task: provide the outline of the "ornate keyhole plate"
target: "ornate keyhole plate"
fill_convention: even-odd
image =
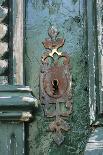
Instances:
[[[71,71],[70,60],[69,55],[66,53],[58,51],[58,49],[64,45],[64,39],[60,38],[57,38],[58,34],[58,32],[54,27],[50,27],[48,33],[50,37],[50,39],[45,39],[45,41],[43,43],[44,47],[48,50],[42,55],[41,61],[41,65],[40,82],[40,98],[41,102],[44,106],[43,105],[44,108],[45,116],[49,118],[50,117],[54,117],[54,121],[50,123],[49,127],[50,131],[52,131],[54,135],[54,141],[59,145],[64,141],[63,130],[66,131],[70,130],[69,129],[67,122],[63,119],[71,114],[72,110],[72,106],[71,102],[72,98],[71,89],[71,76],[70,69]],[[65,105],[65,107],[66,111],[61,111],[60,105],[61,103]],[[50,111],[50,106],[54,105],[55,103],[55,111]]]

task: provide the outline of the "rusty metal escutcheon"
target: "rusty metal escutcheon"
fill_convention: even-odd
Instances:
[[[44,47],[48,50],[42,54],[41,63],[40,82],[40,98],[41,102],[44,106],[43,107],[45,114],[46,117],[55,117],[55,120],[49,124],[49,130],[53,132],[54,134],[54,141],[59,145],[64,141],[64,137],[62,133],[64,129],[64,131],[68,131],[69,129],[69,127],[67,123],[63,118],[63,117],[67,117],[71,114],[72,110],[72,105],[71,82],[71,76],[70,69],[71,71],[70,59],[69,55],[65,52],[61,52],[57,50],[64,45],[64,39],[60,38],[57,38],[58,33],[57,29],[52,26],[53,27],[49,28],[49,32],[48,33],[50,37],[50,39],[45,39],[45,41],[43,43]],[[60,103],[65,104],[65,111],[61,111],[60,106],[58,105],[62,104]],[[52,106],[54,106],[55,104],[55,110],[51,111],[50,110]]]

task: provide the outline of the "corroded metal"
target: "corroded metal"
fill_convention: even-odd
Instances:
[[[40,83],[40,98],[44,108],[44,110],[46,117],[55,117],[55,119],[54,121],[50,123],[49,128],[54,134],[54,141],[59,145],[64,141],[64,137],[62,133],[63,129],[65,131],[69,131],[69,127],[67,123],[63,118],[63,117],[67,117],[71,114],[72,110],[72,106],[71,101],[72,97],[71,90],[71,78],[70,69],[71,71],[70,60],[69,55],[66,53],[58,51],[58,48],[62,47],[64,44],[64,39],[60,38],[57,38],[58,32],[54,27],[52,27],[49,29],[49,33],[50,39],[46,39],[43,43],[44,46],[47,50],[43,55],[41,59],[41,64]],[[65,105],[65,109],[63,112],[63,108],[59,108]]]

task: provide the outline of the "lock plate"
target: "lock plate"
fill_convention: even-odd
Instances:
[[[71,71],[70,59],[69,55],[65,52],[59,52],[58,49],[64,45],[64,39],[58,38],[57,39],[58,31],[53,27],[52,26],[49,30],[49,33],[48,33],[51,39],[46,39],[43,43],[44,47],[48,50],[42,55],[41,61],[41,65],[40,82],[40,99],[43,106],[44,112],[46,117],[55,117],[55,119],[54,121],[50,123],[49,128],[50,131],[53,131],[54,135],[54,141],[59,145],[64,141],[64,137],[62,133],[63,129],[65,131],[69,131],[69,127],[65,120],[64,121],[62,117],[67,117],[71,114],[72,110],[72,105],[71,82],[71,75],[70,71]],[[61,103],[66,106],[65,107],[66,111],[61,111],[60,106]],[[52,106],[54,106],[55,104],[55,110],[51,111],[50,110]]]
[[[43,85],[43,87],[47,95],[53,98],[59,98],[63,96],[66,92],[68,88],[68,82],[69,78],[66,72],[67,72],[67,68],[64,66],[54,66],[50,68],[49,68],[44,76]]]

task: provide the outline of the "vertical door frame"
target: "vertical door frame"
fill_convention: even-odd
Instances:
[[[11,60],[9,67],[10,65],[10,73],[11,71],[10,77],[12,74],[12,79],[10,79],[10,83],[15,84],[23,85],[24,84],[23,69],[23,61],[24,45],[24,25],[25,9],[25,0],[9,0],[9,21],[11,21],[9,25],[10,29],[9,38],[9,40],[13,40],[12,41],[9,47],[10,49],[10,61],[12,58],[12,62]],[[10,41],[9,42],[10,44]]]
[[[33,110],[35,109],[35,105],[37,105],[37,99],[31,95],[32,91],[29,87],[24,85],[23,77],[24,75],[23,71],[23,67],[24,35],[24,16],[25,8],[24,6],[25,0],[10,0],[8,1],[4,0],[0,6],[1,11],[3,15],[3,16],[0,22],[0,32],[2,32],[2,34],[0,42],[0,48],[2,52],[0,56],[0,84],[0,97],[0,124],[1,128],[0,133],[0,142],[1,146],[2,146],[0,150],[1,154],[6,154],[4,155],[12,154],[23,155],[26,153],[25,140],[25,122],[29,123],[33,116]],[[6,83],[5,85],[4,80],[5,76],[8,79]],[[7,20],[8,22],[8,26],[4,24]],[[9,35],[6,35],[6,31],[7,33]],[[5,40],[6,37],[6,42]]]

